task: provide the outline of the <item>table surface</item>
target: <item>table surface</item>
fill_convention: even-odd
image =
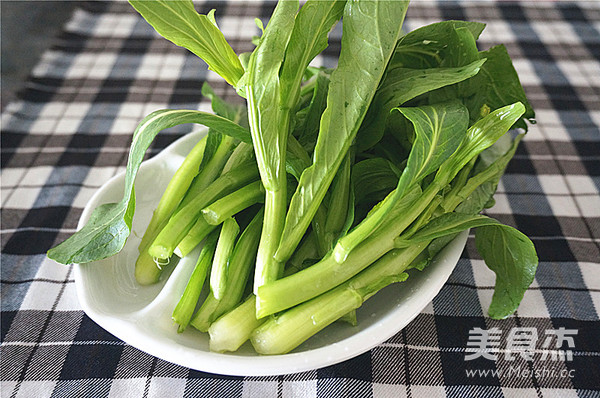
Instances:
[[[482,49],[504,42],[538,116],[499,185],[495,205],[487,214],[520,229],[534,241],[540,260],[536,278],[515,315],[499,322],[486,316],[495,278],[478,257],[471,236],[456,268],[441,292],[410,325],[386,342],[351,360],[325,368],[296,374],[268,377],[228,377],[195,371],[149,356],[109,335],[86,316],[77,302],[72,269],[47,260],[44,252],[73,233],[84,206],[98,187],[124,168],[133,129],[142,117],[159,108],[208,109],[209,103],[200,96],[200,88],[206,80],[221,94],[232,100],[236,96],[194,56],[162,39],[125,3],[89,2],[77,9],[33,71],[18,99],[6,106],[2,115],[2,145],[1,394],[7,397],[57,397],[298,396],[303,397],[324,396],[431,396],[599,396],[600,383],[600,8],[596,2],[449,2],[413,1],[405,23],[407,31],[438,20],[461,19],[485,22],[487,26],[479,42]],[[253,18],[267,19],[275,4],[256,2],[213,2],[197,4],[203,14],[214,7],[219,24],[237,53],[251,50],[250,38],[257,33]],[[500,351],[495,358],[470,358],[467,349],[478,337],[498,338]],[[193,128],[186,124],[159,135],[149,152],[151,156]],[[317,61],[328,66],[339,45],[339,32],[334,31],[329,51]],[[535,349],[530,358],[515,353],[511,346],[529,339]]]

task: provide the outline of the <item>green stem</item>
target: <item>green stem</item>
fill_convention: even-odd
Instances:
[[[203,216],[208,223],[212,225],[218,225],[239,212],[251,206],[264,200],[264,190],[261,181],[255,181],[222,198],[217,200],[202,210]]]
[[[172,315],[172,319],[179,324],[178,332],[183,332],[188,325],[191,319],[201,293],[204,282],[214,254],[217,241],[217,234],[213,234],[207,241],[202,249],[194,269],[185,289],[183,294],[175,308]]]
[[[328,211],[327,210],[324,202],[323,201],[315,213],[315,214],[311,222],[312,232],[313,230],[316,245],[319,257],[325,256],[329,250],[329,241],[326,236],[326,224]],[[296,245],[289,259],[286,259],[287,253],[283,258],[281,252],[276,252],[275,258],[281,261],[288,261],[294,257],[294,253],[298,250]]]
[[[204,155],[207,140],[204,136],[192,149],[174,175],[170,181],[159,202],[146,229],[138,248],[140,254],[136,260],[135,269],[135,275],[137,282],[143,285],[147,285],[155,283],[159,280],[162,270],[156,264],[151,256],[147,254],[147,248],[156,237],[161,229],[167,224],[168,220],[182,200],[191,183],[197,174]]]
[[[351,173],[351,168],[353,161],[353,149],[351,148],[348,152],[337,174],[332,183],[330,198],[330,203],[325,224],[325,232],[326,252],[332,249],[333,245],[338,237],[343,228],[346,221],[350,201]]]
[[[286,264],[284,272],[284,276],[287,276],[297,272],[305,268],[305,261],[307,260],[321,258],[318,250],[316,234],[314,230],[311,230]]]
[[[240,142],[234,150],[224,167],[223,166],[222,175],[238,167],[243,164],[247,163],[251,161],[255,161],[255,157],[254,152],[252,145],[244,142]]]
[[[156,262],[154,258],[146,251],[139,253],[138,257],[136,260],[134,274],[137,282],[142,285],[150,285],[158,282],[163,271],[163,267]]]
[[[168,259],[173,253],[178,244],[183,240],[200,216],[202,209],[214,201],[230,193],[236,189],[258,178],[258,173],[256,168],[249,165],[244,167],[240,167],[225,174],[219,177],[172,217],[151,245],[148,251],[151,256],[160,259]]]
[[[219,304],[219,300],[215,298],[213,294],[209,293],[203,303],[194,316],[190,323],[194,328],[202,332],[207,332],[211,324],[214,320],[213,315]]]
[[[203,159],[207,141],[206,135],[195,145],[171,179],[152,215],[151,220],[145,232],[140,245],[140,253],[143,252],[152,241],[160,230],[163,223],[167,222],[170,217],[185,195],[193,180],[196,176]]]
[[[262,319],[257,319],[255,313],[255,296],[252,296],[234,309],[221,317],[211,324],[208,330],[210,337],[209,344],[210,350],[215,352],[236,351],[242,344],[248,340],[253,331],[265,321]]]
[[[214,319],[229,311],[233,308],[240,302],[250,274],[256,261],[256,255],[261,234],[264,209],[261,208],[242,233],[233,251],[229,265],[227,288],[215,312]]]
[[[231,254],[235,245],[235,241],[240,229],[234,218],[228,218],[223,222],[212,265],[210,277],[210,286],[212,294],[217,300],[222,299],[224,293],[229,279],[228,272],[229,262]]]
[[[252,332],[251,341],[256,351],[261,354],[284,354],[292,350],[317,332],[361,306],[363,302],[369,298],[382,288],[392,283],[405,280],[409,275],[402,273],[426,246],[428,242],[424,242],[404,250],[392,250],[368,268],[341,285],[297,306],[290,309],[278,316],[269,318]]]
[[[208,224],[203,216],[200,216],[184,238],[177,246],[174,251],[174,254],[181,258],[186,256],[209,234],[216,229],[217,226],[215,225]]]
[[[402,218],[390,221],[383,224],[372,234],[355,248],[342,264],[337,263],[332,252],[316,264],[295,274],[277,280],[263,286],[259,287],[257,297],[257,317],[261,318],[289,308],[319,295],[341,284],[367,267],[383,255],[395,247],[394,240],[399,235],[415,220],[428,205],[440,189],[439,185],[433,183],[413,201],[404,213]]]
[[[205,301],[192,320],[192,326],[201,331],[206,332],[214,321],[222,315],[231,310],[240,302],[251,271],[253,267],[254,263],[262,226],[263,209],[261,209],[246,228],[243,232],[235,246],[229,262],[228,279],[224,294],[220,300],[215,297],[211,290]],[[252,311],[254,316],[255,309],[253,306]]]
[[[456,206],[461,201],[465,199],[459,196],[460,192],[466,184],[470,174],[478,157],[475,156],[464,166],[454,179],[451,190],[445,195],[443,203],[456,203]],[[452,207],[453,208],[457,206]]]
[[[236,143],[235,139],[229,136],[223,135],[221,141],[212,157],[208,160],[200,172],[193,181],[181,203],[176,212],[178,212],[192,201],[197,196],[203,191],[218,177],[233,151]]]
[[[415,233],[419,229],[428,222],[437,211],[439,211],[439,207],[443,200],[442,195],[436,195],[429,203],[427,207],[423,211],[411,225],[408,229],[403,232],[402,235],[407,237],[407,239]]]
[[[356,309],[354,309],[349,312],[338,319],[339,321],[344,322],[352,326],[357,326],[358,322],[357,318]]]
[[[281,275],[283,271],[282,264],[274,258],[274,254],[278,246],[285,220],[285,215],[287,208],[285,189],[285,184],[283,184],[283,188],[277,191],[267,189],[265,193],[265,210],[263,226],[261,237],[257,254],[254,283],[254,292],[260,286],[278,279]]]
[[[285,354],[328,325],[361,305],[362,301],[361,296],[351,289],[336,290],[325,293],[317,298],[295,307],[274,318],[269,319],[252,332],[250,340],[255,350],[260,354]]]

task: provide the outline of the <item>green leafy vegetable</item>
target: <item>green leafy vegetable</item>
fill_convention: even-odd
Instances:
[[[486,60],[478,60],[464,67],[419,69],[396,68],[389,71],[383,84],[370,106],[366,119],[359,133],[359,150],[365,150],[371,147],[382,138],[387,115],[391,110],[420,95],[445,86],[460,82],[476,75]]]
[[[135,204],[134,180],[147,149],[157,134],[164,129],[187,123],[199,123],[234,136],[247,138],[247,131],[238,125],[224,118],[211,114],[199,111],[185,110],[167,110],[155,111],[143,119],[134,131],[126,170],[124,196],[120,202],[105,204],[99,207],[92,214],[87,224],[67,240],[48,251],[48,257],[62,264],[79,263],[85,263],[109,257],[119,252],[123,247],[130,233]]]
[[[397,202],[402,198],[409,187],[419,182],[425,177],[434,171],[451,155],[455,152],[462,140],[468,125],[468,113],[465,107],[459,102],[452,102],[431,106],[427,106],[416,108],[398,108],[398,110],[414,124],[416,138],[405,168],[399,180],[393,195],[387,197],[377,209],[373,211],[354,229],[348,234],[339,240],[334,250],[336,261],[343,262],[348,254],[352,250],[378,227]]]
[[[448,21],[427,25],[406,34],[400,32],[409,1],[337,0],[279,1],[266,27],[257,19],[260,35],[251,39],[257,48],[238,57],[217,27],[214,10],[205,15],[197,14],[191,1],[131,1],[133,7],[166,38],[199,56],[246,100],[246,107],[227,103],[205,83],[201,93],[210,100],[214,115],[192,110],[164,110],[150,114],[135,130],[125,177],[123,201],[98,207],[85,227],[47,255],[62,262],[89,262],[117,253],[127,241],[135,208],[134,179],[147,147],[160,130],[184,123],[200,123],[209,127],[208,135],[193,147],[166,189],[140,244],[135,274],[140,285],[158,282],[162,263],[198,252],[193,248],[203,244],[198,261],[172,315],[180,333],[189,325],[201,332],[209,332],[211,351],[234,351],[249,339],[258,354],[285,354],[337,319],[356,325],[356,309],[385,286],[406,280],[410,273],[423,270],[459,232],[476,227],[475,245],[490,269],[497,275],[489,316],[498,320],[513,314],[534,277],[538,261],[533,243],[522,233],[480,213],[492,204],[497,185],[524,134],[506,134],[510,128],[526,128],[535,116],[504,46],[479,51],[476,42],[485,25],[476,22]],[[309,65],[328,46],[329,32],[342,19],[341,53],[335,69]]]
[[[224,221],[222,226],[214,256],[213,264],[211,269],[210,282],[211,291],[214,297],[218,300],[222,298],[227,285],[228,273],[228,263],[235,244],[235,240],[239,232],[239,226],[234,218],[229,218]]]
[[[408,67],[418,69],[425,69],[439,66],[448,55],[453,56],[448,46],[454,39],[455,29],[467,28],[475,40],[477,39],[484,29],[486,24],[475,22],[451,20],[430,24],[414,30],[402,37],[399,41],[393,57],[390,63],[390,67]]]
[[[278,278],[282,270],[279,263],[274,260],[273,256],[283,225],[283,218],[286,208],[286,193],[287,183],[285,167],[289,120],[290,113],[280,107],[282,94],[279,73],[284,57],[287,44],[291,36],[298,4],[298,0],[279,2],[256,48],[250,57],[248,68],[248,84],[246,88],[250,126],[257,162],[265,190],[265,213],[264,226],[257,256],[257,265],[255,275],[255,287]]]
[[[321,203],[345,155],[353,141],[371,100],[384,72],[399,37],[408,2],[366,1],[354,1],[346,4],[343,17],[345,33],[342,37],[342,47],[337,68],[331,75],[327,100],[327,106],[321,118],[320,130],[313,158],[313,164],[303,172],[287,213],[283,233],[275,256],[280,262],[289,259],[304,234]]]
[[[468,98],[465,102],[471,113],[471,118],[475,120],[479,117],[480,113],[481,104],[485,104],[491,109],[495,109],[519,102],[523,104],[525,111],[521,119],[516,122],[513,128],[521,128],[527,131],[527,125],[524,120],[525,119],[532,122],[535,114],[527,99],[511,60],[504,45],[499,45],[479,54],[488,61],[483,65],[481,73],[473,77],[472,85],[474,93],[472,97]]]
[[[140,0],[130,0],[130,4],[164,37],[179,46],[185,47],[205,61],[209,67],[221,76],[230,84],[235,87],[243,74],[244,70],[237,56],[226,40],[216,23],[213,11],[207,15],[198,14],[195,10],[192,1],[186,0],[171,1],[163,0],[144,1]]]
[[[492,225],[477,229],[475,242],[477,249],[490,269],[496,273],[496,282],[492,299],[488,313],[493,319],[502,319],[507,317],[515,311],[521,301],[526,290],[533,281],[537,267],[538,259],[534,245],[525,235],[513,228],[503,225]]]

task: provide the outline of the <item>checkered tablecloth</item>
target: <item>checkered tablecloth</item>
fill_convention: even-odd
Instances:
[[[458,265],[441,292],[412,323],[388,341],[351,360],[333,366],[297,374],[268,377],[228,377],[191,370],[160,360],[125,344],[100,328],[84,314],[78,303],[71,268],[49,261],[44,252],[74,232],[82,210],[93,193],[112,176],[123,170],[133,129],[144,115],[161,108],[191,108],[209,110],[209,103],[199,95],[203,82],[208,80],[218,93],[232,100],[236,96],[193,55],[161,38],[125,3],[90,2],[79,7],[28,78],[18,100],[6,106],[2,115],[2,148],[1,397],[238,397],[348,397],[529,396],[545,397],[600,396],[600,5],[594,1],[572,2],[482,2],[412,1],[405,25],[408,30],[443,19],[465,19],[488,23],[480,41],[482,49],[498,43],[506,44],[539,121],[532,127],[504,176],[489,215],[516,227],[531,237],[541,258],[536,278],[514,317],[499,322],[486,317],[495,278],[478,257],[471,237]],[[200,13],[215,8],[218,23],[237,53],[250,50],[252,36],[258,33],[253,18],[269,18],[274,2],[198,2]],[[150,150],[150,157],[193,128],[187,124],[160,134]],[[476,343],[479,335],[497,342],[499,350],[470,360],[467,348]],[[323,64],[332,63],[339,46],[340,31],[335,30],[327,53],[317,61]],[[520,337],[536,338],[531,357],[511,349]]]

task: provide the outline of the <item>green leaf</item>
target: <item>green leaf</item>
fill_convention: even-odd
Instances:
[[[496,275],[496,280],[493,297],[488,312],[489,316],[494,319],[503,319],[514,313],[521,301],[525,292],[533,281],[537,269],[538,259],[534,245],[529,238],[514,228],[504,225],[494,225],[477,228],[475,238],[476,248],[483,258],[486,264]]]
[[[495,109],[518,102],[524,105],[524,113],[521,118],[516,121],[513,127],[527,129],[526,119],[533,123],[535,117],[535,113],[528,101],[510,57],[506,49],[502,44],[491,48],[490,50],[481,52],[479,55],[487,60],[479,74],[472,78],[471,86],[475,88],[472,96],[464,102],[469,109],[473,121],[480,117],[480,109],[485,105],[491,109]]]
[[[477,249],[483,258],[486,264],[496,275],[496,281],[493,298],[488,312],[490,317],[497,319],[506,318],[516,310],[522,299],[525,292],[533,281],[537,267],[538,259],[534,245],[528,237],[512,227],[502,224],[496,220],[482,215],[473,215],[458,213],[446,213],[432,220],[409,238],[398,237],[395,242],[398,247],[406,247],[438,238],[453,236],[457,233],[472,228],[476,228],[475,241]]]
[[[95,209],[86,225],[67,240],[47,252],[48,257],[62,264],[79,263],[85,263],[102,259],[118,253],[123,247],[130,233],[135,204],[134,180],[146,151],[156,135],[162,130],[178,125],[188,123],[196,123],[203,124],[218,131],[241,138],[249,139],[247,130],[224,118],[204,112],[191,110],[161,110],[152,113],[143,119],[134,132],[125,174],[124,195],[121,201],[117,203],[104,204]]]
[[[301,175],[305,168],[309,166],[311,162],[308,153],[304,147],[291,135],[290,135],[288,140],[288,144],[286,154],[286,171],[294,176],[295,180],[299,180]]]
[[[218,96],[206,81],[202,87],[201,92],[204,97],[210,99],[213,112],[217,115],[227,119],[243,127],[248,128],[247,117],[247,113],[245,107],[228,103]],[[211,162],[220,145],[231,146],[227,139],[224,143],[220,132],[213,129],[209,129],[205,153],[200,168],[202,170],[210,163],[219,165],[229,155],[229,151],[224,152],[222,160],[215,159]],[[205,189],[206,185],[217,177],[219,171],[217,166],[214,171],[209,171],[202,176],[205,181],[201,183],[198,180],[199,185],[194,187],[199,189],[193,189],[188,192],[188,196],[193,196],[197,195],[199,190]],[[246,131],[244,141],[251,144],[250,132]]]
[[[466,136],[461,145],[454,155],[441,165],[437,174],[443,179],[452,179],[472,158],[491,146],[512,127],[515,122],[522,116],[525,111],[525,106],[520,103],[515,103],[496,110],[490,113],[485,117],[477,122],[468,129]]]
[[[465,107],[457,101],[431,106],[425,106],[413,108],[398,108],[399,111],[413,123],[416,137],[405,168],[398,182],[397,187],[392,196],[389,196],[356,227],[348,234],[339,240],[334,251],[336,261],[340,263],[344,261],[350,251],[371,234],[384,220],[386,216],[400,199],[404,196],[406,190],[434,171],[454,153],[463,139],[468,126],[468,113]]]
[[[329,251],[340,235],[346,233],[350,228],[354,220],[354,198],[351,180],[351,167],[354,161],[354,151],[352,147],[348,152],[333,181],[331,186],[327,213],[324,228],[325,252]]]
[[[407,237],[401,236],[395,240],[396,247],[406,247],[415,243],[429,241],[441,237],[458,233],[468,229],[483,226],[495,225],[500,224],[498,221],[483,215],[476,214],[474,215],[453,212],[451,213],[446,213],[432,219],[424,226],[411,236]]]
[[[324,72],[319,72],[316,78],[311,100],[307,107],[299,111],[296,115],[296,123],[292,135],[296,136],[301,145],[307,150],[312,152],[316,144],[319,130],[320,118],[326,107],[327,103],[327,97],[330,75]]]
[[[213,14],[205,15],[198,14],[194,8],[193,2],[189,0],[170,1],[166,0],[145,1],[141,0],[129,0],[130,3],[155,30],[165,38],[177,45],[185,48],[198,56],[206,62],[211,70],[215,71],[230,84],[235,87],[243,74],[244,70],[237,56],[217,26]]]
[[[390,63],[390,68],[398,67],[424,69],[439,66],[447,56],[454,56],[453,52],[448,49],[448,43],[452,41],[456,29],[464,28],[468,30],[474,39],[477,39],[485,27],[485,24],[476,22],[456,21],[444,21],[424,26],[410,32],[399,40],[398,46]]]
[[[457,67],[464,66],[477,61],[480,57],[476,44],[476,40],[471,31],[466,27],[456,27],[450,34],[450,39],[446,45],[445,50],[445,56],[439,66],[446,67]]]
[[[306,69],[311,61],[320,53],[327,48],[329,32],[341,18],[346,1],[334,0],[335,1],[308,0],[302,7],[297,15],[288,45],[285,51],[285,59],[282,66],[280,75],[281,87],[281,106],[285,109],[291,109],[295,104],[299,94],[301,81]]]
[[[356,134],[392,54],[401,31],[401,27],[409,2],[367,1],[359,1],[347,2],[343,17],[343,30],[341,50],[337,69],[332,71],[327,98],[327,106],[321,118],[319,134],[313,157],[313,164],[303,172],[297,189],[292,199],[285,221],[285,226],[276,256],[278,260],[283,261],[289,258],[304,234],[321,203],[345,155],[354,140]]]
[[[500,139],[500,145],[505,151],[502,153],[496,152],[496,144],[481,153],[475,169],[476,174],[469,179],[461,190],[457,193],[458,199],[462,201],[454,208],[457,212],[474,214],[478,213],[488,206],[489,201],[492,200],[498,184],[509,162],[515,153],[519,143],[524,135],[519,135],[511,142],[509,135],[505,134],[506,140]],[[507,150],[504,146],[507,140],[509,145]]]
[[[352,179],[356,196],[355,199],[357,204],[377,202],[381,200],[397,186],[399,175],[395,170],[394,166],[387,160],[383,158],[369,158],[354,164],[352,172]]]
[[[230,120],[246,128],[248,127],[247,112],[244,106],[232,104],[227,102],[216,94],[211,86],[206,82],[202,85],[201,92],[202,95],[211,100],[211,107],[215,114]]]
[[[285,177],[285,154],[288,131],[289,115],[280,109],[281,86],[279,77],[279,73],[284,57],[286,47],[291,35],[294,24],[295,15],[298,8],[298,1],[279,1],[257,47],[251,55],[248,67],[248,85],[246,89],[248,102],[248,113],[252,138],[263,183],[267,190],[276,191],[282,188]]]
[[[473,34],[465,27],[453,29],[450,35],[445,52],[446,56],[442,60],[440,67],[463,67],[478,61],[487,61],[483,56],[480,60],[480,55]],[[428,93],[429,102],[437,102],[446,100],[459,99],[463,100],[476,92],[479,88],[474,82],[472,78],[470,78]]]
[[[485,60],[478,60],[465,66],[446,68],[415,69],[395,68],[389,71],[382,86],[378,91],[371,105],[359,132],[357,140],[360,151],[364,151],[376,144],[383,136],[386,121],[389,113],[393,108],[397,107],[418,96],[436,89],[466,80],[478,73]]]

